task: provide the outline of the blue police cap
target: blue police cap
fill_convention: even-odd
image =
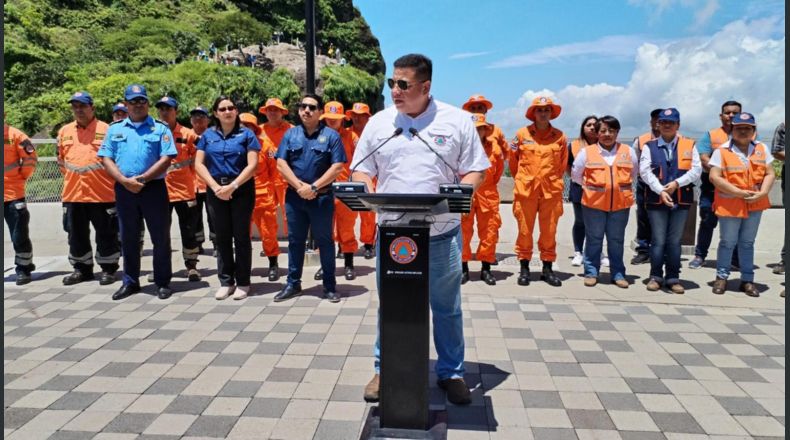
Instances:
[[[676,108],[667,108],[662,110],[658,117],[658,121],[670,121],[680,123],[680,114]]]
[[[126,113],[128,113],[128,109],[124,103],[118,103],[114,105],[112,109],[112,113],[114,113],[117,111],[122,111]]]
[[[137,84],[133,84],[126,87],[124,95],[124,100],[129,101],[138,98],[144,98],[147,102],[148,100],[147,92],[144,86]]]
[[[177,108],[178,106],[178,102],[173,98],[168,96],[164,96],[158,100],[154,106],[158,108],[162,106],[168,106],[173,108]]]
[[[78,91],[72,95],[69,99],[68,103],[74,102],[78,102],[89,105],[93,105],[93,100],[90,94],[84,91]]]
[[[753,114],[744,112],[742,112],[737,114],[731,118],[731,125],[750,125],[756,127],[756,120]]]
[[[206,114],[204,115],[209,116],[209,113],[207,109],[201,106],[198,106],[196,107],[190,111],[190,115],[197,113]]]

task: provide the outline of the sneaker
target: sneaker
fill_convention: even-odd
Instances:
[[[463,378],[453,378],[440,380],[437,383],[440,388],[446,391],[447,395],[447,400],[456,405],[466,405],[471,403],[471,394]]]
[[[215,293],[215,299],[219,300],[223,300],[227,298],[232,294],[236,287],[237,286],[221,286]]]
[[[580,252],[575,252],[571,263],[572,265],[577,267],[582,266],[583,262],[583,254]]]
[[[632,265],[636,265],[648,263],[650,261],[649,254],[645,253],[638,253],[637,255],[632,258],[631,263]]]
[[[600,265],[602,267],[609,267],[610,264],[608,256],[604,256],[601,258]]]
[[[705,260],[701,257],[699,256],[695,256],[689,263],[688,267],[691,269],[698,269],[703,265]]]
[[[250,290],[250,286],[237,286],[232,296],[233,301],[234,300],[240,300],[245,299],[248,295]]]

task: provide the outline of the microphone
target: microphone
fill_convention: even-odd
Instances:
[[[353,173],[357,167],[361,164],[373,154],[380,149],[392,139],[400,135],[403,131],[403,127],[397,127],[391,136],[386,139],[369,153],[352,168],[350,170],[349,175],[348,182],[351,182]]]
[[[453,172],[453,178],[456,185],[458,182],[458,171],[448,164],[443,157],[436,152],[419,134],[418,130],[413,127],[409,127],[409,133],[420,140],[423,144],[427,147]]]

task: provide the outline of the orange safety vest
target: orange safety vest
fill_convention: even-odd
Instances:
[[[350,128],[341,128],[339,132],[344,148],[347,160],[343,165],[343,168],[336,178],[336,181],[341,182],[349,181],[350,171],[350,164],[359,138]]]
[[[25,197],[25,186],[26,180],[34,173],[37,162],[37,155],[34,146],[28,137],[22,131],[4,124],[4,202],[20,199]]]
[[[516,137],[511,148],[511,159],[518,162],[510,164],[511,172],[515,171],[514,175],[515,187],[515,194],[526,197],[539,194],[546,198],[561,197],[564,186],[563,176],[567,167],[568,158],[567,139],[561,130],[551,127],[540,134],[534,123],[518,130]]]
[[[729,136],[721,126],[708,132],[710,139],[711,145],[711,149],[714,150],[718,149],[719,147],[729,140]]]
[[[115,201],[114,181],[106,171],[101,160],[97,155],[99,149],[108,129],[108,124],[95,118],[85,127],[79,127],[75,121],[64,126],[59,130],[57,138],[57,158],[61,171],[64,175],[64,186],[62,192],[62,202],[99,203],[110,203]]]
[[[274,197],[274,186],[275,182],[279,177],[279,173],[277,169],[275,156],[277,149],[273,142],[263,133],[257,137],[261,145],[261,149],[258,155],[258,165],[256,169],[255,182],[255,192],[256,196],[264,196],[268,195]]]
[[[730,183],[742,190],[759,191],[765,178],[767,167],[766,160],[767,154],[765,145],[757,142],[748,160],[749,164],[744,164],[739,156],[733,152],[731,148],[738,148],[729,144],[720,146],[722,176]],[[748,202],[737,196],[730,195],[716,188],[713,205],[715,214],[720,217],[732,217],[747,218],[750,211],[761,211],[770,208],[770,201],[767,195],[753,202]]]
[[[644,133],[637,138],[637,146],[641,152],[641,150],[645,144],[651,140],[655,139],[651,131],[646,133]]]
[[[198,137],[191,129],[184,127],[177,123],[175,129],[172,130],[175,141],[177,156],[171,160],[171,164],[167,171],[166,180],[167,189],[170,202],[195,200],[195,185],[196,175],[194,167],[196,152],[196,144]]]
[[[634,166],[631,157],[631,148],[624,144],[617,144],[616,158],[610,167],[601,154],[600,146],[596,144],[586,147],[586,162],[583,177],[583,188],[582,205],[603,211],[611,212],[629,208],[634,203],[633,182],[632,172]]]
[[[651,169],[663,186],[686,174],[692,168],[694,143],[692,139],[678,135],[678,143],[676,149],[676,153],[671,161],[662,160],[664,153],[658,149],[658,140],[649,140],[649,144],[645,144],[651,153]],[[691,205],[693,201],[693,183],[677,189],[671,196],[673,201],[679,205],[686,206]],[[656,205],[664,207],[659,194],[657,194],[646,185],[644,189],[645,205]]]

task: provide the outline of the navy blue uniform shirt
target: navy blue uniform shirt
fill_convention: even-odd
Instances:
[[[313,183],[325,173],[334,163],[345,163],[347,160],[340,136],[337,132],[321,122],[318,128],[312,135],[308,136],[301,125],[293,127],[286,132],[279,146],[275,157],[286,161],[298,179],[307,183]]]
[[[205,164],[212,177],[237,177],[247,165],[247,151],[261,151],[261,145],[253,132],[245,127],[239,127],[235,129],[226,137],[218,127],[210,127],[201,135],[196,148],[205,152]]]
[[[100,157],[109,157],[115,162],[121,174],[127,177],[131,177],[142,174],[152,166],[163,156],[176,157],[177,153],[172,133],[167,125],[149,116],[137,126],[128,118],[114,123],[109,126],[107,133],[97,154]],[[164,178],[165,173],[153,178],[156,179]]]

